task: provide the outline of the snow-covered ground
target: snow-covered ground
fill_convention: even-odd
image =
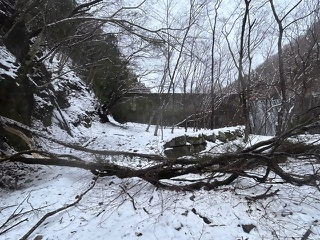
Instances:
[[[316,189],[309,187],[298,187],[287,184],[275,184],[271,178],[269,183],[259,186],[247,179],[240,179],[229,186],[222,187],[213,191],[176,192],[159,189],[137,178],[121,179],[114,177],[104,177],[98,179],[93,189],[89,191],[77,205],[54,215],[43,222],[30,237],[31,239],[168,239],[301,239],[310,228],[311,232],[309,239],[320,239],[320,192]],[[18,164],[12,164],[12,168],[21,168],[21,174],[17,180],[14,189],[0,189],[0,232],[20,223],[0,236],[1,239],[19,239],[32,228],[35,223],[48,212],[76,201],[78,196],[92,185],[94,175],[87,171],[73,168],[39,166],[34,169]],[[95,149],[99,149],[163,154],[163,142],[176,136],[185,134],[184,129],[176,129],[174,135],[170,133],[171,129],[164,129],[164,140],[153,135],[153,125],[149,133],[145,131],[146,125],[130,123],[124,125],[116,124],[101,124],[95,121],[90,129],[80,129],[76,139],[67,139],[67,134],[57,129],[50,129],[54,137],[72,142],[79,141],[78,144]],[[279,190],[275,196],[259,200],[250,200],[250,197],[264,193],[272,185],[272,191]],[[51,151],[78,154],[70,149],[53,144],[49,144]],[[132,163],[137,160],[114,157],[111,161]],[[255,226],[248,234],[244,231],[251,226]],[[200,134],[191,130],[187,134],[196,135]]]

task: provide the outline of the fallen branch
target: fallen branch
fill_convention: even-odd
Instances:
[[[0,227],[0,229],[4,228],[7,224],[22,212],[22,211],[21,209],[19,213],[17,213],[17,211],[22,205],[30,196],[30,192],[23,200],[15,209],[13,212],[7,219]],[[2,231],[0,234],[1,236],[1,234],[6,232],[7,231]]]
[[[126,189],[120,185],[120,187],[123,191],[125,193],[128,195],[132,203],[134,210],[137,210],[137,208],[136,208],[134,199],[130,194],[130,192],[129,194],[127,190],[126,192]]]
[[[302,237],[301,240],[308,240],[311,233],[312,233],[311,229],[311,225],[309,228]]]
[[[234,152],[219,154],[210,153],[195,156],[192,158],[186,156],[176,159],[171,159],[158,155],[153,155],[130,152],[121,152],[106,150],[95,150],[72,144],[63,142],[55,139],[10,119],[4,118],[0,116],[0,123],[28,131],[38,136],[79,151],[107,156],[126,156],[143,158],[146,160],[154,160],[150,166],[138,169],[127,166],[122,166],[106,161],[85,161],[75,156],[68,154],[59,155],[47,152],[32,150],[17,153],[2,159],[0,163],[6,161],[45,165],[75,167],[91,171],[94,174],[100,176],[116,176],[120,178],[130,178],[135,177],[140,178],[148,182],[157,187],[166,188],[172,190],[183,190],[190,191],[204,188],[208,190],[214,189],[220,186],[231,184],[235,180],[240,177],[252,179],[260,183],[265,183],[270,173],[274,173],[284,181],[298,186],[305,185],[317,186],[317,182],[320,180],[319,171],[319,165],[313,165],[316,169],[311,173],[304,172],[299,175],[283,169],[280,164],[284,162],[287,157],[302,157],[301,153],[297,154],[291,154],[274,151],[281,147],[284,142],[285,138],[302,131],[306,126],[301,124],[299,128],[292,129],[280,136],[264,142],[260,142],[248,148]],[[319,157],[319,151],[305,152],[303,161],[312,161],[312,159]],[[190,174],[195,174],[202,177],[191,183],[186,176]],[[264,176],[260,176],[261,172],[252,174],[252,170],[262,166],[265,170]],[[38,153],[41,157],[31,157],[24,154]],[[179,183],[176,179],[180,179]],[[265,152],[266,149],[270,150]]]
[[[17,226],[26,221],[28,221],[28,218],[27,218],[25,219],[24,219],[16,223],[4,230],[0,232],[0,236],[1,235],[7,232],[13,228]]]
[[[32,134],[63,146],[66,147],[76,150],[80,151],[99,155],[120,156],[136,157],[140,157],[152,160],[156,160],[160,161],[167,160],[167,158],[159,155],[153,154],[147,154],[132,152],[124,152],[108,150],[95,150],[91,149],[81,146],[55,139],[55,138],[49,136],[40,131],[34,129],[21,123],[8,118],[4,117],[0,115],[0,124],[4,126],[9,126],[12,128],[14,128],[32,133]]]
[[[270,191],[272,187],[271,185],[264,193],[259,195],[253,196],[248,196],[244,198],[248,200],[252,200],[265,199],[271,197],[277,194],[280,190],[278,189],[273,192],[272,192],[268,194],[269,190]]]

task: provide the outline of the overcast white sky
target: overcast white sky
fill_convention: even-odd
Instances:
[[[163,27],[182,28],[187,27],[190,6],[190,2],[197,3],[198,6],[203,3],[207,2],[206,6],[202,8],[196,22],[189,31],[188,38],[197,37],[196,42],[197,55],[205,61],[210,60],[211,35],[209,19],[207,13],[211,12],[210,18],[213,19],[214,8],[216,1],[208,0],[147,0],[136,10],[128,9],[124,9],[116,15],[117,18],[124,19],[131,21],[151,29],[158,29]],[[215,57],[225,65],[224,81],[231,81],[238,74],[232,73],[232,69],[236,72],[235,64],[231,69],[232,56],[228,48],[225,36],[221,33],[226,33],[230,31],[228,37],[235,59],[237,59],[240,32],[243,10],[245,5],[243,0],[222,0],[221,6],[218,10],[218,21],[216,35],[217,49],[215,52]],[[260,43],[251,50],[253,58],[253,65],[256,66],[261,63],[266,57],[276,53],[276,49],[277,27],[272,14],[270,5],[267,0],[252,1],[251,21],[257,21],[253,29],[252,40]],[[157,86],[162,78],[167,59],[164,54],[154,49],[147,48],[144,53],[140,52],[137,58],[133,61],[135,70],[141,75],[141,79],[148,87]],[[119,9],[124,6],[128,7],[137,6],[144,1],[138,0],[121,0],[119,1],[104,1],[96,7],[100,10],[96,14],[102,17],[109,16]],[[119,43],[124,54],[128,56],[143,46],[144,43],[140,42],[134,37],[129,35],[125,36],[122,35]],[[284,21],[284,26],[298,16],[305,13],[306,6],[316,2],[313,0],[304,0]],[[286,12],[299,1],[274,0],[279,17],[283,17]],[[173,70],[179,55],[180,48],[177,46],[177,51],[172,52],[170,65]],[[184,31],[170,31],[171,34],[176,36],[176,41],[181,43],[183,38]],[[106,25],[106,31],[118,31],[114,26]],[[176,78],[178,83],[182,76],[177,73]],[[186,44],[184,50],[189,49]],[[309,25],[306,21],[305,27]],[[207,54],[202,53],[207,50]],[[287,33],[292,30],[288,29]]]

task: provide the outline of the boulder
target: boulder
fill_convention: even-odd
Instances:
[[[235,132],[225,132],[226,137],[228,141],[232,141],[236,139],[237,138],[237,134],[236,136]]]
[[[206,143],[198,145],[193,145],[194,147],[194,152],[192,153],[198,153],[206,149]]]
[[[217,139],[221,141],[222,142],[227,142],[228,139],[227,138],[226,134],[224,132],[220,131],[219,130],[217,137]]]
[[[214,143],[217,139],[216,135],[214,133],[210,135],[204,135],[205,140],[211,142],[213,142]]]
[[[187,138],[184,134],[184,136],[181,136],[174,138],[168,142],[166,144],[165,142],[164,148],[171,148],[175,147],[184,146],[187,144]]]
[[[194,152],[194,146],[192,145],[186,145],[184,146],[180,146],[172,148],[169,148],[164,151],[165,155],[170,158],[178,158],[184,156],[192,155]]]
[[[249,234],[251,231],[252,230],[255,228],[256,228],[256,226],[252,224],[244,224],[243,223],[242,228],[244,232]]]
[[[185,136],[180,136],[173,139],[166,143],[165,143],[164,147],[165,149],[164,153],[169,157],[174,158],[179,158],[177,157],[192,155],[192,154],[200,152],[204,150],[206,145],[206,141],[204,135],[199,135],[198,137],[194,137],[183,135]]]
[[[236,129],[234,132],[236,136],[241,138],[242,136],[243,138],[244,133],[242,129]]]
[[[203,136],[205,135],[200,135],[197,137],[186,136],[186,140],[189,144],[194,145],[201,145],[205,143],[206,141],[205,137]]]

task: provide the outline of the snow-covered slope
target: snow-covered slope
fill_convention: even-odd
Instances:
[[[44,96],[40,94],[34,96],[36,100],[36,108],[41,114],[46,114],[50,108],[51,119],[50,124],[45,129],[52,135],[57,137],[66,136],[74,137],[76,138],[82,135],[82,131],[88,127],[90,127],[93,120],[97,118],[96,111],[97,100],[95,98],[93,93],[71,68],[72,64],[70,61],[61,68],[58,58],[54,57],[51,62],[47,61],[45,63],[46,68],[51,74],[52,82],[43,90],[47,93]],[[34,121],[34,127],[39,128],[43,127],[43,121]],[[44,107],[44,111],[40,109]]]
[[[16,59],[4,46],[0,46],[0,82],[2,77],[1,75],[6,75],[12,77],[10,78],[14,78],[17,76],[16,73],[18,67],[16,63],[15,65]]]

